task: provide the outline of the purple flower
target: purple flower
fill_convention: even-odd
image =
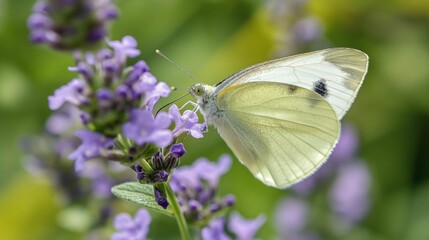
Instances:
[[[301,19],[295,23],[292,30],[296,41],[301,44],[303,43],[301,42],[310,42],[318,40],[322,35],[322,27],[319,21],[313,17],[308,17]]]
[[[176,169],[172,177],[172,181],[171,182],[173,190],[178,191],[184,187],[197,190],[197,189],[201,188],[201,180],[206,180],[211,188],[216,188],[219,180],[221,176],[229,170],[231,163],[231,157],[225,154],[220,157],[218,163],[211,162],[205,158],[201,158],[196,160],[192,166],[187,166],[181,167]]]
[[[50,110],[56,110],[60,108],[66,101],[74,105],[78,106],[82,104],[87,103],[88,101],[85,91],[87,86],[83,80],[78,79],[74,79],[66,85],[61,87],[55,91],[53,96],[48,96],[49,106]]]
[[[302,200],[298,198],[292,197],[288,197],[280,203],[276,210],[276,225],[282,236],[296,235],[304,230],[305,226],[307,225],[308,219],[308,207],[306,203]]]
[[[175,144],[171,146],[170,151],[171,155],[176,158],[179,158],[183,156],[186,152],[186,151],[183,144],[181,143],[177,143],[179,144]]]
[[[232,195],[228,195],[224,198],[220,199],[216,197],[217,185],[220,177],[228,170],[231,163],[231,158],[225,155],[220,158],[219,163],[212,163],[205,159],[198,159],[193,165],[176,168],[171,178],[170,184],[180,203],[185,216],[188,221],[202,221],[209,220],[213,214],[227,208],[231,207],[234,203],[235,199]],[[195,206],[199,206],[196,209]]]
[[[345,219],[351,222],[355,222],[361,220],[367,212],[369,207],[369,198],[370,176],[366,165],[362,162],[352,162],[341,168],[338,176],[334,183],[330,193],[331,207],[333,211]]]
[[[209,225],[205,227],[201,230],[202,239],[205,240],[227,240],[232,239],[225,233],[224,228],[224,219],[220,218],[219,219],[215,219],[210,221]]]
[[[126,84],[131,84],[137,81],[142,75],[144,73],[149,71],[149,68],[145,61],[141,60],[142,61],[139,61],[135,64],[134,65],[132,70],[128,76],[127,77],[125,81]]]
[[[28,27],[31,32],[30,37],[31,41],[35,43],[46,44],[55,49],[64,50],[74,50],[78,48],[83,48],[91,46],[104,38],[106,34],[106,23],[111,20],[117,17],[117,13],[116,9],[112,4],[112,0],[89,0],[75,1],[53,0],[49,1],[43,0],[38,0],[33,8],[33,13],[28,19]]]
[[[145,240],[149,231],[149,225],[151,221],[151,217],[148,211],[142,208],[138,210],[136,214],[134,220],[128,213],[121,213],[116,216],[114,222],[114,226],[117,231],[111,236],[111,240]]]
[[[109,41],[108,44],[110,47],[114,49],[116,57],[120,62],[124,63],[127,57],[128,57],[132,58],[137,56],[140,55],[140,51],[137,48],[137,41],[131,36],[124,36],[121,41],[115,40],[117,41]]]
[[[162,82],[157,83],[157,79],[149,72],[143,72],[138,81],[135,82],[132,87],[134,91],[138,96],[142,96],[142,104],[147,106],[148,110],[152,110],[154,105],[159,99],[161,97],[167,97],[171,91],[170,87],[166,83]]]
[[[82,144],[73,152],[69,156],[70,159],[75,160],[75,171],[79,171],[83,170],[84,166],[84,162],[89,159],[101,156],[101,150],[106,149],[113,146],[114,140],[108,138],[98,133],[92,132],[88,130],[77,130],[75,134],[82,140]]]
[[[232,161],[230,156],[225,154],[220,157],[218,163],[214,163],[204,158],[201,158],[197,160],[194,164],[194,168],[197,173],[198,173],[200,178],[207,181],[211,187],[216,187],[218,183],[221,176],[229,170]]]
[[[334,162],[337,164],[348,161],[353,159],[356,153],[359,146],[358,142],[359,142],[357,134],[354,128],[348,124],[345,124],[342,126],[340,138],[336,146],[329,159],[330,162]]]
[[[171,122],[171,121],[168,117],[167,113],[161,112],[154,118],[152,114],[149,110],[140,110],[134,109],[131,113],[130,121],[124,124],[123,129],[124,135],[132,140],[134,140],[137,144],[141,145],[145,143],[153,143],[160,147],[164,147],[168,146],[171,142],[173,138],[172,132],[168,128]]]
[[[181,115],[178,107],[174,104],[170,107],[169,111],[169,115],[171,119],[175,122],[175,127],[173,131],[175,137],[177,137],[183,133],[184,132],[189,132],[192,137],[197,138],[201,138],[204,136],[203,135],[202,131],[206,129],[206,127],[205,123],[201,124],[198,124],[198,117],[196,113],[192,111],[188,110],[187,110]]]
[[[266,220],[265,216],[260,215],[256,219],[252,220],[248,220],[244,219],[241,215],[236,212],[235,212],[230,215],[229,229],[230,231],[235,234],[237,240],[253,240],[256,233],[265,222]]]

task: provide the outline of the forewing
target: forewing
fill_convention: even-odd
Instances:
[[[331,152],[337,141],[339,132],[339,122],[334,111],[329,103],[319,95],[310,90],[286,84],[261,82],[252,82],[230,86],[219,93],[217,100],[217,104],[223,115],[213,122],[220,134],[239,160],[260,180],[267,185],[279,188],[284,188],[303,179],[311,174],[324,163]]]
[[[341,119],[347,111],[354,100],[366,74],[368,66],[368,56],[359,50],[347,48],[332,48],[273,60],[255,65],[245,69],[231,76],[219,84],[217,90],[219,92],[228,87],[245,83],[263,81],[276,82],[289,84],[301,87],[316,92],[327,100],[331,104],[337,115],[338,119]]]

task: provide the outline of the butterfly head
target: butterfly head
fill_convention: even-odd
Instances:
[[[205,88],[204,88],[203,84],[199,83],[192,85],[189,90],[192,95],[198,99],[202,96],[203,96],[204,92],[205,92]]]

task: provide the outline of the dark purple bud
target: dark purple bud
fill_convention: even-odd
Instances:
[[[119,67],[117,63],[112,60],[108,59],[109,60],[103,61],[102,66],[103,70],[108,74],[112,74],[116,72],[116,71]]]
[[[170,149],[170,153],[167,154],[165,158],[165,164],[164,168],[167,170],[170,170],[176,168],[179,164],[179,158],[185,154],[186,152],[186,151],[182,143],[178,143],[180,144],[174,144]]]
[[[138,180],[141,181],[145,179],[146,175],[146,173],[142,171],[143,172],[137,172],[137,176],[136,174]]]
[[[157,152],[153,155],[151,161],[152,159],[152,167],[156,170],[158,170],[163,169],[164,161],[163,157],[160,151]]]
[[[81,113],[80,116],[80,118],[83,124],[86,125],[91,121],[90,115],[86,113]]]
[[[159,205],[165,209],[167,208],[169,204],[166,197],[159,189],[155,187],[154,189],[154,193],[155,199],[158,204]]]
[[[105,88],[102,88],[98,90],[96,96],[97,94],[97,99],[100,101],[109,101],[113,99],[113,95],[111,91]]]
[[[104,27],[102,26],[97,26],[89,31],[86,37],[86,40],[90,43],[98,42],[99,41],[103,39],[106,35],[106,31]]]
[[[186,151],[183,144],[181,143],[177,144],[175,144],[171,147],[170,152],[171,153],[173,157],[178,158],[182,157],[186,152]]]
[[[200,195],[199,193],[198,199],[201,203],[205,203],[213,199],[215,194],[215,192],[210,190],[204,189],[205,190],[200,190]]]
[[[225,196],[223,200],[223,205],[227,207],[233,206],[235,203],[235,198],[234,196],[230,194],[230,195]]]
[[[83,62],[79,62],[76,67],[69,67],[68,70],[73,72],[77,72],[83,76],[86,80],[88,80],[92,79],[93,75],[93,72],[91,68],[87,63]]]
[[[137,172],[142,172],[143,170],[142,166],[139,164],[135,164],[134,166],[134,170]]]
[[[166,182],[168,180],[169,174],[165,171],[161,170],[157,172],[153,175],[153,180],[155,183],[158,182]]]
[[[201,204],[197,201],[193,199],[191,199],[188,204],[189,204],[189,207],[190,211],[194,212],[201,208]]]
[[[172,156],[169,152],[165,158],[164,165],[164,169],[168,171],[170,171],[172,169],[176,168],[179,164],[180,160],[177,158],[172,157]]]
[[[110,8],[106,8],[102,13],[101,17],[102,19],[100,20],[112,20],[117,18],[118,16],[118,11],[117,9],[113,7],[108,7]]]
[[[217,212],[221,209],[219,205],[217,204],[212,204],[210,207],[210,212],[213,213]]]
[[[125,100],[131,100],[133,95],[131,90],[130,90],[128,86],[121,84],[116,88],[115,93],[120,99]]]
[[[136,147],[130,147],[128,151],[128,152],[130,155],[134,155],[138,152],[137,151]]]
[[[130,85],[131,84],[135,82],[140,78],[143,73],[148,71],[149,69],[148,65],[143,61],[138,61],[133,67],[133,68],[125,81],[125,83]]]

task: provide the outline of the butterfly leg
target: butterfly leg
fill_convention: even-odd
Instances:
[[[186,106],[189,104],[190,104],[195,107],[193,108],[195,109],[198,109],[198,104],[194,102],[190,101],[188,101],[180,107],[179,110],[181,110]],[[194,111],[196,110],[192,110]]]

